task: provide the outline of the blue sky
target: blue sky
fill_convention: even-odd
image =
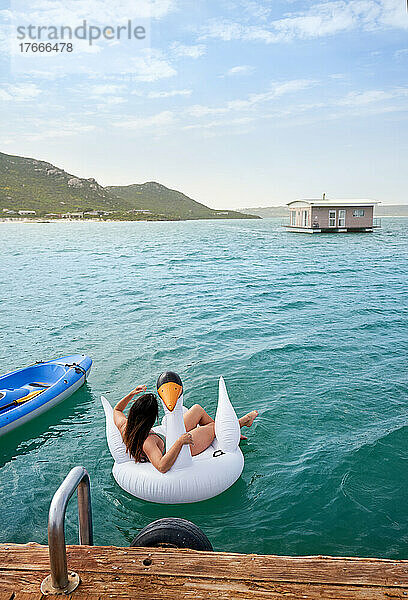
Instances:
[[[214,208],[279,205],[297,198],[326,195],[338,198],[372,198],[385,203],[407,203],[408,115],[408,19],[405,0],[258,0],[152,0],[87,0],[41,0],[0,2],[1,29],[0,46],[0,151],[47,160],[81,177],[95,177],[102,185],[122,185],[154,180],[179,190]],[[15,36],[15,24],[25,22],[53,25],[80,24],[84,18],[95,24],[115,26],[128,20],[148,19],[149,44],[98,41],[92,45],[74,40],[74,51],[58,72],[46,56],[39,67],[33,62],[19,72]]]

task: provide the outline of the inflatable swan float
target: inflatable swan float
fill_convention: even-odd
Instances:
[[[106,432],[109,449],[115,461],[112,472],[117,483],[127,492],[143,500],[160,503],[190,503],[209,499],[228,489],[241,475],[244,464],[244,458],[239,447],[240,435],[239,421],[229,399],[224,380],[220,376],[218,405],[215,420],[215,439],[209,447],[199,455],[192,457],[189,446],[183,446],[174,464],[168,472],[160,473],[152,464],[136,462],[128,455],[120,433],[113,420],[113,409],[105,397],[101,397],[106,419]],[[183,390],[180,378],[175,373],[167,372],[160,376],[158,382],[158,393],[163,403],[165,415],[160,426],[154,427],[153,431],[166,436],[166,451],[185,431],[183,415],[186,410],[183,406]]]

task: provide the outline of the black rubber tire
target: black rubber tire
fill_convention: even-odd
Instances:
[[[161,547],[184,548],[206,551],[214,551],[211,543],[202,530],[193,523],[187,520],[179,518],[162,518],[151,523],[141,530],[139,534],[134,538],[130,545],[132,547]]]

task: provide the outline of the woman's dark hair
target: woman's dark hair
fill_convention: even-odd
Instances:
[[[138,463],[143,456],[143,445],[158,416],[158,404],[156,395],[151,393],[147,393],[138,397],[132,405],[128,414],[127,422],[123,438],[128,452]]]

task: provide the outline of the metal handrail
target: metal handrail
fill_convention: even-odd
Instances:
[[[54,495],[49,509],[48,530],[48,538],[51,574],[42,581],[41,590],[43,594],[64,594],[71,593],[80,583],[79,575],[73,572],[68,573],[64,524],[67,505],[74,492],[78,488],[79,545],[93,545],[93,537],[90,483],[89,475],[84,467],[77,466],[70,471]]]

